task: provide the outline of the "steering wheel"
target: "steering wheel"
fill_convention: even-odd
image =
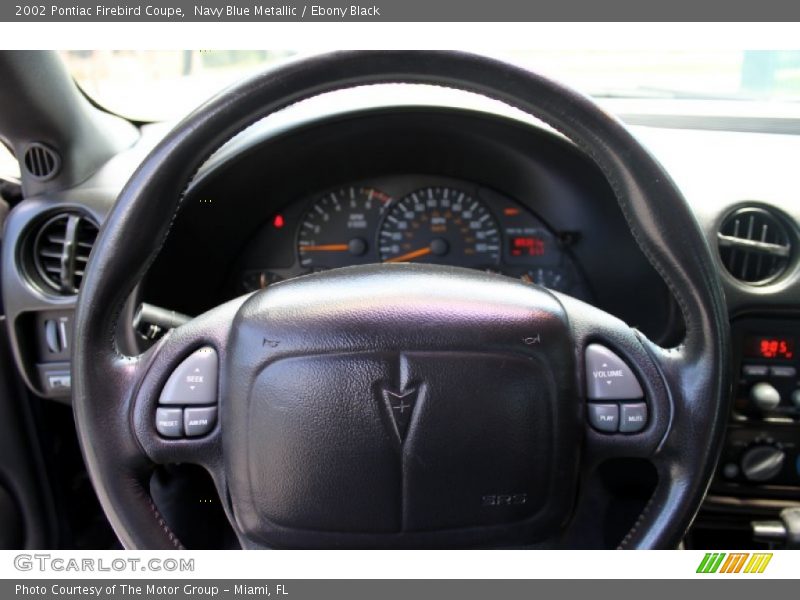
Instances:
[[[669,548],[678,545],[703,499],[718,456],[729,406],[728,325],[723,295],[710,250],[691,211],[665,171],[621,123],[585,97],[539,75],[485,57],[453,52],[339,52],[293,62],[224,90],[179,123],[145,159],[121,193],[95,244],[78,300],[73,368],[75,418],[86,464],[104,510],[125,548],[182,548],[150,497],[148,481],[156,465],[193,462],[210,472],[231,525],[245,548],[327,547],[507,547],[564,545],[588,473],[613,457],[637,457],[649,462],[658,476],[652,495],[619,548]],[[400,264],[352,267],[303,276],[223,304],[173,330],[140,356],[123,356],[115,345],[115,330],[123,304],[157,256],[195,173],[208,157],[239,132],[261,118],[304,99],[335,90],[379,83],[429,84],[478,93],[528,112],[563,133],[597,164],[609,182],[636,242],[675,296],[685,323],[685,338],[676,348],[662,348],[612,315],[567,296],[502,276],[450,267]]]

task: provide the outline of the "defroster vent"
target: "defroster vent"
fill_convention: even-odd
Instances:
[[[44,181],[48,180],[54,177],[60,169],[61,163],[59,154],[48,146],[37,142],[29,145],[26,150],[24,156],[24,163],[25,169],[30,176],[37,180]]]

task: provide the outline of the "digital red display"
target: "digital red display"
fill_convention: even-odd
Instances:
[[[516,237],[511,237],[509,241],[509,248],[511,256],[519,257],[520,256],[541,256],[545,254],[545,243],[544,239],[532,236],[520,236]]]
[[[745,338],[745,352],[746,356],[755,358],[770,359],[789,360],[794,358],[794,352],[795,342],[794,338],[778,336],[749,336]]]

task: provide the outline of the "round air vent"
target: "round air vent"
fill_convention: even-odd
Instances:
[[[60,156],[55,150],[41,143],[36,142],[29,145],[25,151],[23,160],[26,171],[32,178],[41,181],[45,181],[54,177],[59,171],[61,164]]]
[[[718,243],[722,263],[732,276],[738,280],[751,285],[762,285],[773,281],[782,275],[789,265],[792,254],[792,239],[782,219],[772,212],[760,207],[745,207],[737,210],[724,219],[718,233]]]
[[[98,227],[93,221],[78,213],[71,212],[57,214],[43,223],[35,234],[31,250],[36,274],[41,283],[50,291],[63,295],[75,295],[80,287],[91,250],[98,233]]]

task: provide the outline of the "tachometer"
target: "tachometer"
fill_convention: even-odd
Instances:
[[[429,187],[414,192],[402,199],[390,208],[385,217],[379,233],[378,244],[381,260],[385,262],[407,262],[411,261],[479,268],[490,267],[499,264],[501,248],[499,228],[492,214],[483,202],[462,191],[446,187]]]
[[[374,234],[381,216],[390,199],[388,195],[373,188],[349,187],[323,195],[313,203],[301,222],[298,238],[298,249],[301,266],[311,269],[326,269],[351,265],[378,262],[379,258],[374,246]]]

